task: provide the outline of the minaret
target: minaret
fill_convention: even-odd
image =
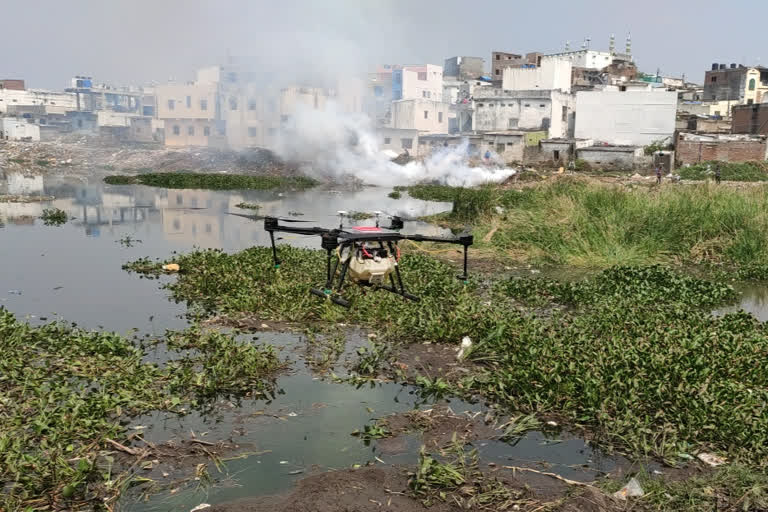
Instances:
[[[609,51],[611,55],[615,55],[615,34],[611,34],[609,41]]]
[[[629,57],[631,61],[632,55],[632,50],[631,33],[628,33],[626,40],[626,53]]]

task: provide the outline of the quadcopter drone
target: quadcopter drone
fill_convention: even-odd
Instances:
[[[376,225],[344,227],[343,223],[347,212],[339,211],[341,219],[338,228],[306,227],[281,224],[281,221],[289,223],[306,222],[293,219],[284,219],[268,216],[263,217],[265,230],[269,233],[275,268],[279,268],[281,263],[275,243],[275,232],[281,232],[302,235],[315,235],[321,237],[321,247],[326,250],[327,256],[326,266],[327,278],[323,289],[314,288],[310,289],[311,293],[341,306],[349,308],[351,303],[342,297],[341,293],[346,279],[361,286],[388,291],[409,300],[418,301],[418,297],[407,292],[404,286],[399,267],[399,262],[401,253],[397,243],[404,240],[455,244],[463,246],[463,274],[456,277],[465,282],[468,278],[467,267],[468,247],[473,244],[473,235],[464,233],[454,237],[425,236],[416,234],[408,235],[399,232],[404,226],[404,220],[398,216],[391,216],[391,225],[384,228],[379,227],[379,217],[383,212],[376,212]]]

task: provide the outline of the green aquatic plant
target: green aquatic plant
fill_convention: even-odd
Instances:
[[[40,217],[40,218],[46,226],[60,226],[64,224],[68,221],[68,216],[66,212],[60,209],[56,208],[47,208],[49,209],[44,209]]]
[[[229,336],[213,332],[206,333],[196,328],[168,335],[167,347],[179,356],[162,367],[144,360],[145,354],[135,343],[114,333],[88,331],[60,323],[31,326],[16,319],[12,313],[0,308],[0,482],[6,484],[0,496],[0,510],[15,510],[55,508],[65,503],[67,509],[90,508],[113,504],[120,494],[120,477],[101,470],[105,462],[100,451],[112,447],[109,440],[127,444],[126,419],[155,410],[182,413],[185,407],[206,407],[222,396],[267,396],[271,391],[273,374],[283,366],[271,348],[240,342]]]
[[[105,183],[116,185],[137,184],[174,189],[198,189],[221,190],[250,189],[262,190],[283,188],[288,189],[303,189],[315,186],[317,182],[309,177],[258,176],[230,174],[211,174],[180,172],[174,173],[146,173],[133,176],[109,176],[104,178]]]
[[[242,209],[256,210],[257,211],[261,209],[261,205],[254,203],[241,202],[237,204],[236,203],[235,207]]]
[[[399,199],[402,197],[402,193],[401,192],[397,190],[392,190],[388,195],[389,198],[395,199]]]

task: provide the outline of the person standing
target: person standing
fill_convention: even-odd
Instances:
[[[716,184],[720,184],[721,182],[721,171],[720,164],[718,163],[716,164],[715,165],[715,178]]]
[[[662,182],[662,165],[658,164],[655,169],[656,181],[659,186]]]

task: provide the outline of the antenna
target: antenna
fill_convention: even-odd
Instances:
[[[570,42],[568,39],[565,44],[565,52],[569,52],[570,50]]]
[[[588,50],[590,47],[591,39],[589,36],[585,39],[586,47]]]

